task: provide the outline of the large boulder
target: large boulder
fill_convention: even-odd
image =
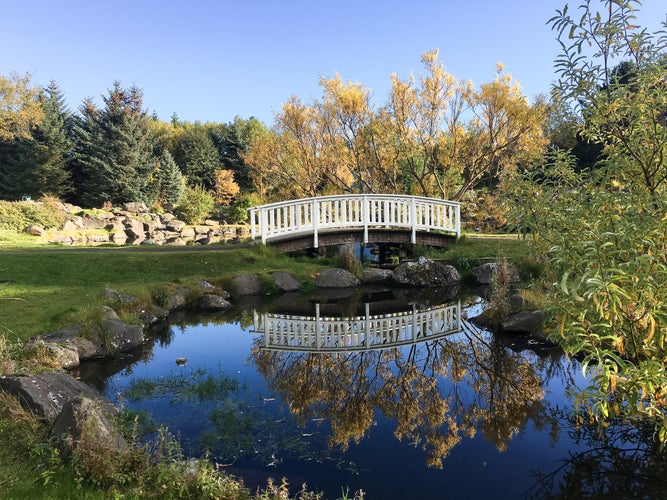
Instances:
[[[486,263],[474,269],[471,273],[471,278],[476,285],[488,285],[492,283],[495,275],[502,266],[505,265],[507,270],[510,283],[516,283],[521,281],[521,277],[520,273],[516,267],[508,263],[503,264],[495,262],[493,263]]]
[[[546,313],[542,310],[534,310],[530,311],[526,310],[511,315],[504,319],[501,324],[502,331],[507,332],[530,334],[539,333],[542,331],[543,324],[546,318]]]
[[[359,285],[359,281],[353,274],[346,270],[341,268],[329,268],[321,271],[314,281],[315,285],[319,288],[351,288]]]
[[[55,419],[51,431],[51,436],[60,446],[62,452],[66,457],[73,449],[93,447],[97,449],[101,448],[108,452],[124,451],[127,447],[127,443],[114,424],[119,414],[119,410],[109,402],[100,397],[93,398],[85,396],[78,396],[65,402],[61,411]]]
[[[31,343],[41,342],[54,357],[64,356],[66,360],[74,359],[65,351],[73,350],[77,352],[79,361],[107,356],[132,349],[145,341],[142,327],[138,325],[127,324],[119,319],[113,309],[102,306],[100,312],[101,318],[85,326],[81,325],[74,325],[58,331],[39,336],[31,340]],[[65,367],[73,366],[71,361],[66,361]]]
[[[262,286],[260,278],[257,274],[244,274],[237,276],[232,280],[231,285],[236,294],[241,296],[250,295],[259,295],[262,291]]]
[[[109,223],[107,219],[88,214],[87,214],[80,218],[83,229],[101,229],[106,227]]]
[[[144,213],[149,212],[148,207],[142,202],[129,202],[124,204],[123,209],[124,211],[134,213]]]
[[[205,294],[196,301],[193,305],[193,309],[204,312],[211,312],[224,311],[231,308],[232,304],[227,300],[220,295],[210,294]]]
[[[67,402],[80,396],[84,396],[96,401],[102,401],[101,396],[91,387],[68,374],[60,372],[44,372],[39,374],[27,375],[8,375],[0,377],[0,389],[16,397],[20,402],[22,406],[47,422],[52,423],[60,413]]]
[[[377,284],[388,283],[391,279],[393,275],[392,271],[388,269],[372,268],[367,268],[363,270],[361,282],[365,284]]]
[[[143,222],[137,220],[135,219],[129,218],[124,221],[126,235],[131,238],[139,238],[143,239],[145,236],[144,226]]]
[[[293,292],[299,290],[301,286],[300,282],[291,274],[287,272],[273,272],[272,276],[275,286],[282,292]]]
[[[46,231],[44,227],[42,226],[33,224],[28,226],[24,229],[24,232],[30,235],[40,237],[45,235]]]
[[[453,285],[461,282],[461,274],[452,266],[439,263],[421,256],[417,262],[406,262],[400,265],[394,270],[392,278],[395,283],[400,286],[419,287],[436,287]]]

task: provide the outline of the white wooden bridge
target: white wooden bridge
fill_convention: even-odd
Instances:
[[[324,244],[332,244],[336,242],[359,241],[363,243],[376,242],[398,242],[432,244],[440,247],[445,241],[460,237],[460,203],[440,199],[403,195],[379,194],[349,194],[343,195],[315,197],[268,204],[249,208],[252,239],[261,238],[262,243],[276,243],[288,240],[305,239],[307,247],[316,248],[321,244],[324,235],[339,232],[339,237],[329,238]],[[352,241],[348,237],[352,232],[361,233],[361,238]],[[396,235],[401,232],[407,237],[404,241]],[[423,234],[431,234],[431,238],[424,239]]]
[[[336,317],[320,316],[318,303],[314,316],[300,316],[266,313],[262,314],[254,313],[253,333],[264,334],[263,349],[285,351],[318,352],[362,351],[376,349],[384,349],[426,341],[461,332],[461,307],[460,303],[420,309],[413,305],[411,310],[388,314],[370,315],[369,304],[365,304],[366,312],[363,316],[349,317]]]

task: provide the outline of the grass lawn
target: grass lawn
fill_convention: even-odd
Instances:
[[[100,293],[106,287],[148,298],[151,292],[162,286],[193,283],[199,278],[224,286],[235,275],[245,273],[267,274],[274,271],[288,271],[304,279],[319,269],[323,263],[304,259],[292,259],[262,246],[249,248],[219,247],[191,250],[187,248],[122,248],[66,249],[60,248],[32,249],[24,251],[0,250],[0,330],[9,340],[24,339],[36,334],[52,331],[72,322],[88,309],[101,302]]]

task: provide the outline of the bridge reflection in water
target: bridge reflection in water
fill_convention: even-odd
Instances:
[[[461,303],[422,308],[413,305],[410,310],[385,314],[370,314],[370,304],[365,303],[365,315],[350,317],[320,316],[320,304],[315,304],[315,316],[303,316],[269,313],[258,314],[255,310],[253,332],[264,335],[263,349],[285,351],[316,352],[359,351],[375,349],[385,349],[439,338],[461,332]]]

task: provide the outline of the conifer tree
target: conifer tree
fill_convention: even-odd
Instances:
[[[215,185],[217,171],[223,168],[219,154],[206,127],[198,123],[192,124],[185,123],[176,131],[172,153],[173,157],[186,178],[188,185],[193,186],[197,184],[203,185],[205,189],[212,189]]]
[[[37,197],[45,194],[49,194],[60,197],[66,194],[70,188],[69,183],[69,173],[67,169],[67,156],[73,146],[66,133],[67,123],[70,115],[65,105],[63,95],[55,82],[51,82],[49,86],[41,91],[38,97],[38,101],[42,109],[40,122],[34,125],[30,132],[30,136],[18,137],[0,143],[0,196],[9,199],[17,199],[23,196]]]
[[[185,180],[173,158],[169,151],[164,149],[158,159],[158,164],[156,177],[159,187],[158,201],[162,203],[165,202],[173,204],[177,204],[184,194],[185,184]]]
[[[115,82],[107,97],[104,97],[105,108],[99,111],[90,100],[85,101],[80,110],[82,117],[75,129],[76,141],[74,159],[81,184],[80,202],[87,206],[98,206],[107,201],[116,204],[132,201],[142,201],[148,204],[152,204],[157,194],[153,177],[156,163],[154,153],[155,138],[149,122],[150,118],[143,108],[142,91],[135,86],[128,89],[122,89],[119,83]]]

